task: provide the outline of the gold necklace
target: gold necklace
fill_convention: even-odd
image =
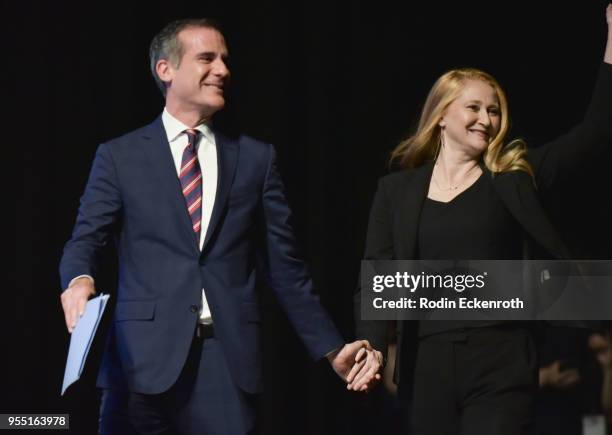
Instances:
[[[479,165],[475,165],[474,167],[470,169],[466,175],[466,178],[460,183],[455,186],[451,186],[447,188],[442,188],[438,182],[435,176],[433,177],[432,178],[437,187],[440,191],[449,191],[456,190],[464,184],[469,179],[468,175],[472,170],[478,166]]]

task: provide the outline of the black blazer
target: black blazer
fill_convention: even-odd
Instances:
[[[571,255],[546,214],[539,198],[547,194],[555,184],[580,162],[594,155],[612,142],[612,64],[602,63],[592,97],[583,121],[567,133],[540,147],[529,150],[527,158],[534,171],[536,186],[529,174],[522,171],[515,171],[494,175],[483,166],[485,176],[491,176],[495,190],[509,211],[522,227],[532,248],[542,250],[555,259],[570,259]],[[380,179],[370,213],[364,260],[407,260],[416,259],[416,249],[421,208],[427,194],[433,168],[433,162],[429,162],[414,169],[395,172]],[[372,346],[386,355],[387,347],[387,321],[361,321],[361,296],[359,287],[354,299],[357,338],[369,340]],[[412,365],[402,360],[402,355],[410,356],[415,354],[417,322],[398,322],[398,341],[394,379],[399,384],[401,368]]]

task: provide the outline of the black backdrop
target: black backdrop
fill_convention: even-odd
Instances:
[[[20,180],[16,206],[16,271],[8,274],[3,321],[4,352],[0,412],[69,412],[74,433],[96,433],[97,395],[94,385],[101,340],[97,340],[83,379],[61,399],[59,393],[68,339],[59,302],[58,261],[73,224],[78,203],[98,143],[150,122],[161,110],[164,103],[149,74],[147,52],[150,39],[164,24],[175,18],[213,16],[223,23],[230,51],[233,80],[228,107],[215,121],[224,130],[240,131],[275,144],[288,193],[296,218],[297,232],[323,302],[347,338],[352,338],[351,294],[356,282],[370,204],[378,176],[384,175],[389,151],[413,127],[428,89],[441,73],[452,67],[477,66],[495,75],[509,94],[514,137],[521,136],[533,147],[562,133],[582,118],[604,50],[606,30],[604,12],[607,1],[526,2],[455,2],[370,2],[342,4],[239,2],[176,1],[146,5],[127,2],[19,2],[17,13],[3,13],[7,34],[4,67],[9,76],[4,88],[16,101],[5,101],[5,130],[17,135],[6,147],[17,150],[17,160],[3,162],[7,168],[16,169]],[[303,434],[365,432],[363,401],[350,395],[325,363],[312,363],[271,296],[267,295],[264,329],[266,395],[261,407],[266,433]],[[583,167],[549,204],[552,216],[578,258],[611,258],[610,166],[611,152]],[[103,290],[113,291],[114,259],[109,254],[105,274],[97,281]]]

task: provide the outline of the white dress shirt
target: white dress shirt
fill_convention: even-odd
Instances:
[[[197,148],[198,159],[202,174],[202,206],[199,248],[202,249],[212,212],[216,195],[218,174],[216,141],[212,131],[205,123],[194,127],[202,133]],[[174,117],[164,108],[162,115],[162,121],[167,137],[177,173],[179,178],[183,152],[188,145],[188,138],[184,131],[190,128]],[[212,318],[205,294],[202,288],[202,308],[200,312],[199,322],[205,324],[212,324]],[[93,277],[86,275],[80,275],[71,280],[69,287],[79,278],[88,277],[93,281]]]
[[[202,174],[202,206],[200,240],[199,247],[202,249],[212,212],[216,195],[218,174],[216,141],[213,132],[206,124],[201,124],[194,128],[202,132],[197,149],[198,159]],[[174,161],[178,177],[180,173],[183,152],[188,145],[188,138],[184,131],[190,128],[174,117],[165,108],[162,114],[162,121]],[[205,294],[202,288],[202,307],[199,322],[209,324],[213,322]]]

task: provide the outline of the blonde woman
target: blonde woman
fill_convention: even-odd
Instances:
[[[608,42],[591,102],[583,121],[566,134],[541,147],[527,151],[524,142],[507,140],[509,117],[506,97],[498,82],[487,73],[474,69],[460,69],[449,71],[438,79],[427,97],[416,132],[397,147],[390,158],[403,169],[380,179],[370,216],[365,253],[365,259],[484,259],[505,260],[523,259],[523,241],[551,258],[567,259],[572,257],[542,209],[540,199],[582,159],[595,154],[599,146],[612,144],[612,8],[607,7]],[[533,394],[537,386],[537,367],[531,334],[522,323],[496,322],[422,321],[417,325],[413,322],[400,322],[395,377],[401,395],[412,395],[413,412],[412,419],[415,434],[519,435],[528,432],[532,419]],[[386,353],[386,325],[382,322],[357,321],[357,337],[368,339],[375,349]],[[360,389],[363,382],[357,377],[348,387]],[[359,293],[355,298],[359,314]]]

